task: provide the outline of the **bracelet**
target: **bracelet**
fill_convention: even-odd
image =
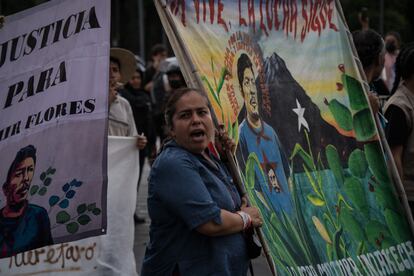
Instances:
[[[243,230],[244,230],[251,227],[252,225],[252,220],[249,214],[243,211],[238,211],[237,214],[242,218],[243,222]]]

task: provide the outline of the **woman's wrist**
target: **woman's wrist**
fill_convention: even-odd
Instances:
[[[250,228],[252,225],[252,220],[249,214],[243,211],[238,211],[237,214],[242,218],[243,224],[243,230]]]

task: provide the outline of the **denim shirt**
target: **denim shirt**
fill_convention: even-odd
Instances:
[[[212,157],[217,167],[210,164],[200,155],[189,152],[171,141],[166,146],[153,165],[149,179],[148,202],[148,209],[151,220],[150,231],[150,241],[146,249],[141,275],[172,275],[173,271],[177,267],[181,276],[190,275],[246,275],[249,261],[247,255],[245,242],[241,232],[217,237],[209,237],[194,230],[199,226],[210,221],[221,224],[220,210],[224,209],[235,213],[240,207],[241,201],[236,189],[228,172],[220,161]]]

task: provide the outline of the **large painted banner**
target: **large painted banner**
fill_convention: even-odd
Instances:
[[[108,223],[107,234],[97,237],[92,237],[78,241],[53,245],[31,250],[11,257],[0,260],[0,275],[7,275],[11,276],[18,275],[74,275],[81,276],[94,275],[98,276],[109,275],[137,276],[136,267],[133,249],[134,241],[134,225],[133,216],[135,211],[136,193],[139,172],[136,168],[139,164],[139,152],[135,146],[136,139],[128,137],[108,137]]]
[[[108,78],[110,0],[84,0],[66,1],[60,0],[47,3],[6,18],[5,26],[0,30],[0,180],[2,187],[0,194],[0,257],[7,257],[17,253],[51,244],[72,241],[91,236],[106,234],[106,177],[107,134],[106,129]]]
[[[347,27],[341,16],[339,3],[332,0],[320,1],[307,0],[181,1],[157,1],[161,18],[186,74],[192,84],[201,86],[208,95],[218,121],[224,124],[237,143],[237,162],[251,203],[259,208],[265,220],[262,232],[269,250],[271,266],[275,266],[279,275],[388,275],[412,271],[414,267],[413,237],[398,200],[385,160],[376,127],[347,33]]]

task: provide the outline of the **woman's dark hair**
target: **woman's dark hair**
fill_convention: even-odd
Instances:
[[[14,160],[13,161],[9,168],[7,175],[6,181],[3,185],[3,187],[6,187],[9,183],[12,175],[16,169],[18,165],[26,159],[28,158],[32,158],[34,162],[35,165],[36,163],[36,148],[32,145],[28,145],[28,146],[21,148],[17,153]]]
[[[181,88],[176,90],[172,92],[168,99],[165,107],[164,116],[167,127],[172,127],[172,125],[173,117],[176,111],[176,103],[185,95],[191,92],[195,92],[197,93],[206,99],[207,105],[209,109],[211,109],[209,101],[206,95],[201,91],[195,88],[189,88],[185,87],[187,88]]]
[[[142,70],[138,69],[136,69],[135,72],[139,74],[141,78],[141,83],[139,89],[143,89],[144,83],[144,72]],[[133,89],[133,88],[130,83],[130,81],[129,81],[125,84],[125,88],[128,89]]]
[[[354,43],[360,60],[364,68],[364,69],[376,64],[379,56],[384,48],[384,42],[381,36],[376,32],[370,29],[366,30],[359,30],[352,33]]]
[[[401,77],[404,80],[408,79],[412,76],[414,75],[414,43],[410,43],[403,47],[402,49],[397,57],[395,65],[395,78],[392,90],[391,89],[391,94],[393,94],[398,88],[400,81]]]

